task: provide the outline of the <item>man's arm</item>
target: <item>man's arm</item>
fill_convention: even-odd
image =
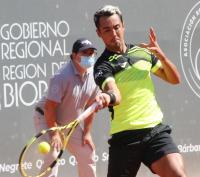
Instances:
[[[180,75],[176,67],[166,56],[159,46],[157,41],[156,34],[153,28],[150,28],[150,32],[149,36],[150,42],[149,44],[141,44],[141,46],[146,48],[152,52],[160,61],[162,65],[162,67],[157,70],[154,74],[166,81],[172,84],[176,84],[180,83]]]
[[[114,106],[120,104],[121,100],[121,96],[116,84],[113,77],[113,79],[109,79],[109,81],[105,83],[105,85],[102,92],[98,94],[97,95],[95,99],[99,104],[101,108],[103,107]],[[88,117],[84,122],[84,129],[83,140],[83,144],[87,144],[86,143],[90,145],[93,150],[95,147],[92,140],[90,132],[91,131],[92,123],[96,114],[97,113],[94,113]],[[112,97],[110,95],[111,93]],[[112,102],[114,103],[111,103]]]
[[[57,125],[57,121],[56,123],[57,118],[56,115],[56,111],[58,104],[58,103],[47,99],[45,105],[44,113],[47,124],[47,125],[49,128],[58,126]],[[58,152],[62,146],[62,143],[61,138],[59,132],[56,131],[51,134],[51,145],[56,149],[57,149]]]
[[[159,57],[159,61],[160,60],[162,64],[162,68],[159,68],[154,74],[159,77],[168,82],[172,84],[176,84],[180,83],[180,75],[175,65],[166,57]]]
[[[98,103],[103,105],[103,107],[105,107],[119,105],[121,101],[121,95],[119,90],[115,82],[114,78],[112,79],[108,79],[108,80],[105,84],[103,88],[103,92],[101,94],[97,95],[96,100]]]
[[[47,99],[45,105],[44,109],[45,107],[44,113],[47,124],[49,128],[57,126],[56,117],[56,111],[58,104],[58,103]]]
[[[87,144],[91,146],[92,149],[95,149],[95,146],[92,140],[91,132],[92,126],[93,121],[95,116],[95,113],[91,114],[88,118],[84,120],[84,124],[83,137],[83,144]]]
[[[88,116],[84,121],[83,137],[83,142],[82,140],[83,145],[88,144],[94,151],[95,147],[95,146],[92,139],[91,132],[93,121],[96,115],[95,111],[94,113]],[[89,102],[87,102],[86,107],[87,108],[93,104],[95,100],[94,100],[96,96],[97,95],[98,95],[100,90],[99,89],[97,86],[95,90],[93,93],[90,98]]]

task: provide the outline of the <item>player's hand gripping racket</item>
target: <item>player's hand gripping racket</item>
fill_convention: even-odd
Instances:
[[[95,111],[98,107],[98,103],[95,102],[89,107],[76,119],[72,122],[64,126],[57,127],[53,127],[49,129],[45,130],[42,131],[32,138],[25,146],[22,151],[20,155],[19,162],[19,170],[22,176],[27,177],[41,177],[49,173],[59,160],[65,149],[71,135],[79,123],[95,112]],[[49,148],[50,143],[51,145],[51,135],[55,132],[59,132],[63,141],[63,146],[62,146],[60,151],[58,152],[53,148]]]

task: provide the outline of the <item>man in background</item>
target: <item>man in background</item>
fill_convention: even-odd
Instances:
[[[56,74],[52,76],[49,83],[47,95],[42,98],[35,106],[35,112],[34,119],[37,132],[38,131],[48,128],[65,125],[72,121],[76,118],[88,107],[92,104],[99,90],[94,81],[93,76],[93,66],[95,62],[96,48],[87,38],[81,38],[76,40],[72,48],[72,53],[70,56],[70,61],[63,66]],[[67,146],[67,150],[76,157],[78,167],[78,171],[79,177],[96,177],[96,167],[95,163],[93,159],[95,152],[95,148],[90,132],[95,112],[84,121],[84,125],[79,125],[73,133]],[[51,143],[54,148],[59,150],[62,145],[62,142],[59,134],[56,133],[51,136]],[[52,171],[49,177],[56,177],[58,172],[58,165]]]

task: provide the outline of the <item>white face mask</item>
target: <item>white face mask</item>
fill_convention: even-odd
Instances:
[[[92,67],[95,63],[96,59],[95,56],[81,56],[81,59],[80,64],[82,67],[87,69],[88,68]]]

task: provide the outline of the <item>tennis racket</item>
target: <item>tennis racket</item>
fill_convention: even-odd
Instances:
[[[89,107],[76,119],[70,123],[64,126],[53,127],[49,129],[45,130],[43,130],[35,136],[28,141],[28,142],[23,149],[20,155],[19,160],[19,170],[20,172],[23,177],[41,177],[48,174],[52,169],[58,162],[62,155],[72,134],[79,123],[85,119],[93,113],[94,113],[98,105],[96,102]],[[39,146],[42,142],[49,143],[46,145],[51,145],[51,140],[50,135],[55,131],[59,132],[62,140],[63,140],[62,146],[59,152],[53,149],[55,148],[50,148],[50,151],[45,153],[41,153],[41,151],[39,151]]]

